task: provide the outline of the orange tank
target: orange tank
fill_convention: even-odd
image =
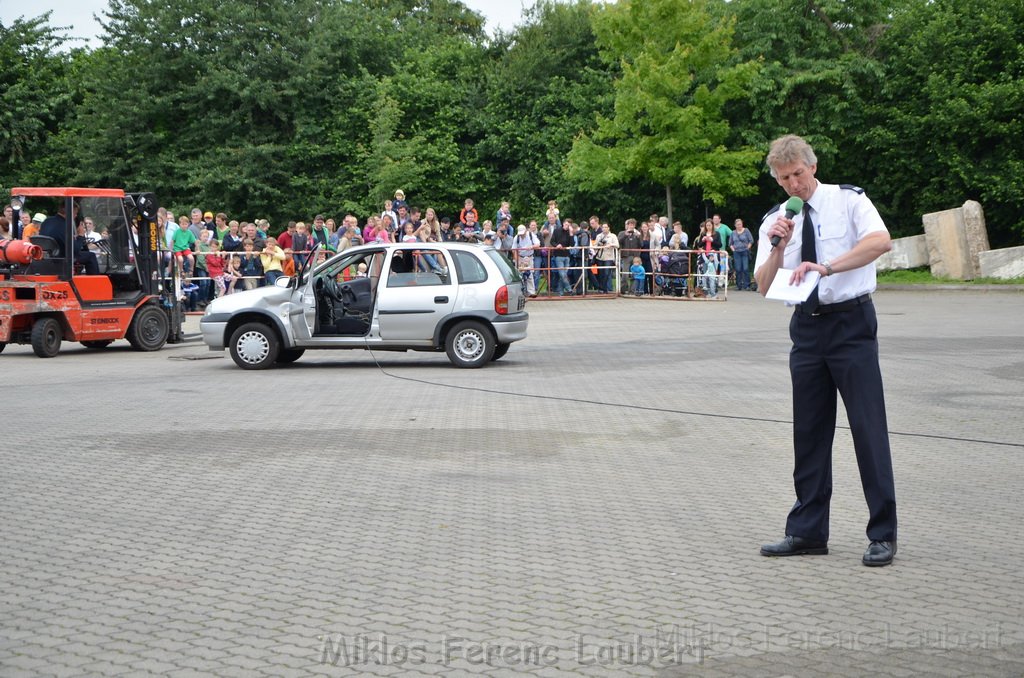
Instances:
[[[0,242],[0,264],[4,263],[11,264],[27,264],[32,261],[42,259],[43,254],[42,247],[23,240],[5,240]]]

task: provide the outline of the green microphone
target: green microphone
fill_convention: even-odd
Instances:
[[[804,202],[801,198],[794,196],[789,198],[785,205],[785,216],[787,219],[791,219],[798,213],[802,212],[804,206]],[[770,242],[774,249],[779,243],[781,238],[777,235],[771,237]]]

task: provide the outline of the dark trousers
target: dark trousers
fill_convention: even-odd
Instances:
[[[832,448],[836,422],[837,393],[842,396],[850,424],[861,481],[869,512],[867,535],[870,540],[895,541],[897,527],[895,493],[882,381],[878,359],[877,320],[873,304],[868,302],[841,312],[811,317],[795,311],[790,324],[790,333],[793,344],[790,356],[794,411],[794,482],[797,500],[788,516],[786,534],[827,542],[829,531],[829,507],[832,490]]]
[[[747,249],[742,251],[737,251],[733,253],[734,264],[734,268],[736,279],[736,289],[743,290],[749,289],[750,284],[749,267],[749,257],[750,253]]]

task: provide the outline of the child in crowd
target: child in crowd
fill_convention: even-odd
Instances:
[[[500,207],[496,214],[495,223],[501,224],[503,220],[506,221],[510,224],[512,223],[512,217],[510,209],[510,203],[507,201],[502,201]]]
[[[294,265],[297,269],[306,263],[307,254],[309,247],[309,237],[307,227],[304,222],[297,222],[295,231],[292,235],[292,245]]]
[[[399,189],[395,191],[394,198],[392,202],[392,209],[397,215],[397,213],[401,207],[406,207],[408,210],[408,205],[405,199],[405,195],[403,190]]]
[[[477,211],[474,206],[474,200],[467,198],[464,203],[464,207],[460,213],[460,221],[464,226],[468,223],[471,223],[466,219],[471,215],[473,224],[479,221],[479,216]]]
[[[553,216],[556,220],[559,218],[560,212],[556,200],[549,200],[546,214],[549,220],[549,222]]]
[[[416,235],[415,228],[414,224],[411,222],[407,222],[404,227],[404,233],[402,237],[402,242],[418,242],[418,239]]]
[[[367,267],[365,263],[359,263],[357,267],[357,277],[363,278],[367,277]]]
[[[216,240],[210,240],[209,245],[210,250],[206,257],[206,263],[208,274],[215,287],[215,297],[220,297],[230,291],[230,285],[234,280],[234,276],[229,276],[226,272],[226,262],[224,258],[220,253],[220,243]]]
[[[266,285],[274,285],[279,277],[283,277],[283,263],[285,259],[285,255],[283,250],[277,246],[276,238],[272,237],[268,237],[264,248],[260,254],[260,259],[265,279]]]
[[[391,224],[397,224],[398,220],[397,211],[392,200],[386,200],[385,202],[384,209],[380,216],[382,219],[386,216],[390,218]]]
[[[295,273],[295,267],[293,257],[293,250],[289,247],[284,249],[285,258],[282,264],[282,269],[284,276],[290,277],[294,277]]]
[[[632,275],[633,283],[633,293],[637,296],[643,296],[645,291],[645,282],[646,272],[644,268],[640,257],[634,257],[630,271]]]
[[[264,273],[262,264],[260,254],[254,251],[254,241],[247,237],[243,242],[243,251],[238,264],[238,272],[243,279],[244,289],[249,290],[257,288],[261,284]]]
[[[181,295],[179,299],[187,312],[192,312],[197,311],[199,299],[199,287],[194,281],[186,279],[182,279],[181,286]]]
[[[188,217],[183,217],[186,223],[184,228],[180,227],[174,232],[172,237],[173,249],[173,254],[177,260],[178,265],[182,269],[183,273],[187,274],[195,268],[195,260],[192,249],[196,242],[196,236],[187,225]],[[184,262],[187,262],[188,266],[184,266]]]

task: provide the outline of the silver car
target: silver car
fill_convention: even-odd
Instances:
[[[402,243],[358,246],[327,258],[317,247],[297,268],[296,277],[279,279],[275,285],[223,296],[209,304],[201,321],[202,337],[211,350],[228,349],[234,362],[243,369],[262,369],[297,360],[308,349],[350,349],[444,351],[456,367],[477,368],[504,356],[513,342],[526,338],[528,321],[521,276],[505,257],[492,247],[458,243]]]

